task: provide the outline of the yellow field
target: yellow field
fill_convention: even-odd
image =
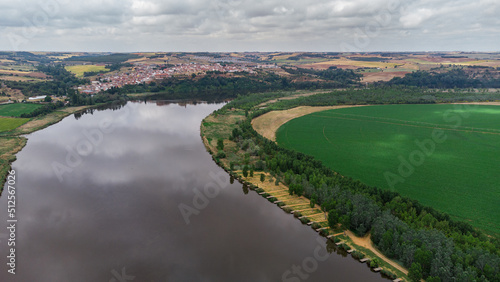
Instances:
[[[9,81],[21,81],[26,82],[28,81],[33,82],[37,82],[46,81],[46,80],[38,78],[31,77],[25,76],[0,76],[0,80]]]
[[[421,59],[407,59],[406,61],[420,64],[441,65],[461,65],[465,66],[482,65],[486,66],[491,65],[499,64],[499,62],[498,61],[490,60],[474,60],[463,62],[452,62],[450,61],[434,62]]]
[[[299,53],[293,53],[295,54],[290,54],[284,55],[276,56],[275,55],[273,59],[278,60],[285,60],[291,57],[296,56],[301,54]]]
[[[137,63],[141,62],[142,63],[146,63],[152,60],[145,57],[139,57],[141,58],[131,59],[128,60],[124,63]],[[154,53],[151,54],[154,55]],[[142,54],[137,54],[140,55]]]
[[[393,63],[378,62],[358,61],[350,60],[342,58],[343,59],[337,59],[329,61],[322,62],[311,64],[314,65],[333,65],[333,66],[338,65],[351,66],[358,67],[362,67],[389,68],[393,68],[396,66],[400,66],[403,64]]]
[[[14,74],[23,75],[30,74],[30,72],[23,71],[9,70],[0,69],[0,74]]]
[[[63,54],[65,55],[51,56],[47,56],[50,58],[57,59],[61,60],[69,58],[76,56],[79,56],[76,54]]]
[[[67,66],[65,67],[67,71],[74,73],[77,77],[83,77],[84,73],[86,72],[90,72],[103,71],[107,69],[103,66],[89,65],[76,65],[74,66]]]

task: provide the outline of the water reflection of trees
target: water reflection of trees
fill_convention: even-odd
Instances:
[[[130,100],[130,102],[135,103],[145,103],[154,102],[158,106],[167,106],[172,104],[176,104],[182,107],[187,107],[188,105],[209,104],[214,104],[228,102],[227,100],[214,99],[210,101],[194,100],[169,100],[161,99],[162,97],[160,94],[155,96],[149,96],[143,99],[139,100]],[[80,119],[83,115],[88,114],[92,114],[96,111],[113,110],[118,110],[124,107],[128,103],[125,101],[116,101],[111,103],[91,108],[85,109],[81,111],[74,113],[75,119]]]
[[[90,108],[74,113],[74,116],[76,120],[80,119],[83,115],[88,114],[89,114],[93,115],[94,112],[99,111],[111,110],[116,111],[114,110],[119,110],[124,107],[127,103],[126,101],[116,101],[114,102],[99,106]]]

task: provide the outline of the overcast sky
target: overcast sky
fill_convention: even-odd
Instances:
[[[0,0],[0,50],[55,51],[104,51],[123,52],[146,51],[458,51],[500,51],[500,0],[344,0],[340,1],[306,0],[144,0],[87,0],[81,1],[59,0]]]

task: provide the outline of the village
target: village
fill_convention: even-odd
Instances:
[[[207,64],[190,63],[186,64],[180,64],[173,66],[150,64],[135,64],[132,71],[98,75],[96,80],[91,81],[91,84],[79,86],[78,91],[85,94],[93,94],[110,89],[114,87],[120,88],[126,85],[131,85],[144,83],[148,83],[154,80],[159,80],[177,76],[192,76],[211,72],[230,73],[245,72],[250,74],[255,73],[255,68],[275,68],[275,64],[263,65],[254,65],[250,66],[243,64],[223,64],[219,63]]]

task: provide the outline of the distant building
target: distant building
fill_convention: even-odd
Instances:
[[[46,95],[42,96],[30,97],[28,99],[29,101],[33,101],[45,99]]]

